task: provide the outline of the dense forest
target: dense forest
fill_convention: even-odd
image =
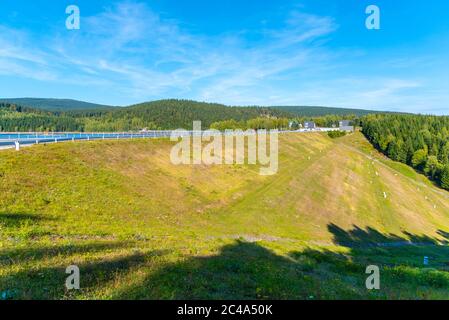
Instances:
[[[62,99],[40,98],[11,98],[9,99],[0,99],[0,103],[11,104],[25,106],[30,108],[43,110],[50,111],[62,111],[83,110],[102,109],[115,108],[110,106],[92,103],[70,99]]]
[[[209,128],[212,124],[217,129],[250,128],[285,128],[288,123],[287,119],[293,120],[294,125],[298,127],[300,123],[310,120],[314,120],[318,126],[338,126],[338,121],[343,118],[352,120],[369,111],[365,110],[316,107],[235,107],[219,104],[199,102],[187,100],[162,100],[144,103],[126,107],[115,107],[65,99],[48,99],[22,98],[20,99],[0,99],[0,131],[72,131],[93,132],[134,131],[144,129],[164,129],[191,128],[194,120],[201,120],[203,128]]]
[[[198,120],[202,121],[203,128],[209,128],[212,123],[225,120],[246,121],[256,118],[265,117],[281,118],[291,116],[283,111],[262,107],[228,107],[223,105],[197,102],[184,100],[162,100],[123,108],[98,108],[90,110],[54,111],[48,111],[19,106],[8,103],[0,103],[0,131],[69,131],[102,132],[140,130],[144,128],[151,129],[175,129],[180,128],[191,129],[193,121]]]
[[[260,107],[229,107],[224,105],[182,100],[162,100],[126,107],[100,107],[86,110],[82,109],[69,109],[69,111],[53,110],[43,110],[38,108],[24,107],[9,103],[0,103],[0,132],[64,131],[99,132],[135,131],[145,128],[149,130],[168,129],[176,129],[180,128],[191,129],[193,120],[201,120],[203,128],[213,128],[221,130],[230,129],[271,129],[275,128],[282,129],[288,128],[290,122],[294,123],[292,128],[299,128],[300,124],[306,121],[312,120],[316,122],[317,126],[326,127],[338,126],[338,121],[344,118],[358,122],[356,115],[329,115],[316,117],[308,116],[299,116],[276,108]],[[57,100],[59,104],[62,100]]]
[[[443,188],[449,190],[449,117],[439,116],[409,115],[401,115],[385,114],[383,115],[369,115],[362,118],[362,131],[371,143],[390,158],[407,164],[419,171],[424,173],[430,178],[437,182]]]
[[[89,110],[105,110],[124,107],[113,106],[93,103],[70,99],[37,98],[8,98],[4,99],[0,99],[0,103],[6,103],[24,106],[36,109],[51,111],[59,111],[63,112]],[[285,113],[288,113],[294,116],[307,117],[319,117],[327,115],[336,115],[343,116],[351,114],[358,116],[362,116],[374,113],[381,113],[380,111],[376,111],[361,109],[337,108],[332,107],[310,106],[274,106],[270,109],[276,109]],[[153,102],[153,104],[162,103],[169,103],[177,100],[162,100]],[[179,100],[175,103],[185,102],[186,101]]]
[[[78,121],[74,118],[69,116],[63,115],[58,116],[52,113],[19,106],[7,103],[0,103],[0,132],[10,132],[23,131],[21,132],[36,131],[40,132],[47,131],[81,131],[83,127],[82,123]]]
[[[209,128],[212,123],[225,120],[247,121],[247,120],[259,117],[287,117],[291,115],[283,111],[268,108],[258,107],[229,107],[224,105],[198,102],[185,100],[162,100],[128,107],[117,110],[101,111],[95,114],[83,112],[78,113],[76,112],[70,114],[76,117],[84,117],[88,116],[91,120],[86,123],[86,131],[103,131],[132,130],[144,127],[150,128],[171,129],[183,128],[191,130],[193,121],[197,120],[201,120],[203,128]]]

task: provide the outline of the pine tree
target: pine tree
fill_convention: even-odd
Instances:
[[[449,190],[449,165],[446,165],[443,169],[441,175],[441,187],[447,190]]]

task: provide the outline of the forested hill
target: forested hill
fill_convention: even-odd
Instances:
[[[60,112],[84,111],[88,110],[93,111],[106,111],[117,108],[113,106],[93,103],[70,99],[35,98],[13,98],[9,99],[0,99],[0,103],[6,103],[13,104],[36,109]],[[380,111],[376,111],[360,109],[339,108],[316,106],[274,106],[269,108],[300,117],[318,117],[326,115],[349,115],[362,116],[375,113],[380,113]],[[205,108],[218,107],[226,107],[221,104],[206,103],[182,100],[160,100],[158,101],[148,102],[139,104],[138,106],[150,106],[155,108],[174,105],[187,106],[192,106]],[[245,107],[254,110],[256,107]],[[124,107],[125,109],[136,106]]]
[[[192,129],[192,121],[201,120],[203,128],[209,128],[212,123],[225,120],[245,121],[260,117],[288,118],[293,116],[286,112],[270,108],[254,107],[229,107],[222,105],[183,100],[161,100],[128,107],[84,110],[60,111],[39,110],[8,103],[0,103],[0,131],[120,131],[139,130],[143,128],[154,129],[175,129],[179,128]]]
[[[82,123],[73,117],[68,116],[64,114],[57,115],[49,111],[46,111],[19,106],[14,104],[4,103],[0,103],[0,132],[14,132],[19,131],[23,132],[32,131],[82,131],[83,125]]]
[[[270,108],[262,107],[229,107],[225,105],[184,100],[160,100],[158,101],[144,103],[116,110],[99,113],[100,117],[108,122],[113,122],[120,121],[124,119],[132,119],[164,129],[183,128],[191,128],[193,121],[198,120],[202,121],[203,128],[208,128],[213,123],[218,121],[227,120],[245,121],[259,117],[291,117],[292,115],[288,112]]]
[[[424,173],[430,178],[436,181],[442,187],[449,190],[449,117],[443,116],[403,115],[384,114],[382,115],[370,115],[362,118],[363,133],[373,144],[376,147],[392,159],[398,161],[405,163]]]
[[[268,118],[274,118],[282,120],[272,124],[277,126],[281,123],[284,128],[288,120],[295,119],[297,123],[313,119],[321,126],[328,126],[336,123],[343,118],[353,120],[363,110],[314,107],[233,107],[220,104],[171,99],[149,102],[126,107],[111,107],[81,103],[77,105],[80,109],[70,107],[67,111],[56,107],[65,105],[57,104],[55,99],[54,109],[44,110],[38,108],[44,106],[35,101],[36,108],[25,107],[12,103],[0,103],[0,131],[92,131],[101,132],[139,130],[143,128],[154,129],[175,129],[180,128],[191,129],[193,121],[198,120],[202,121],[202,128],[208,128],[214,123],[226,121],[232,121],[247,125],[248,120],[259,118],[265,121],[258,121],[259,124],[266,123]],[[297,108],[295,112],[289,112],[290,108]]]
[[[330,107],[314,106],[275,106],[271,107],[282,111],[288,112],[297,116],[304,117],[318,117],[328,115],[337,115],[342,116],[347,115],[364,116],[369,114],[384,113],[383,111],[377,111],[361,109],[339,108]]]
[[[62,111],[85,110],[101,109],[114,108],[111,106],[104,105],[69,99],[61,99],[39,98],[14,98],[10,99],[0,99],[0,103],[5,103],[14,104],[26,107],[51,111]]]

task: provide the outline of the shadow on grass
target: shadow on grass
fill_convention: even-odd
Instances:
[[[136,251],[129,255],[131,250],[130,243],[117,242],[106,244],[73,245],[33,249],[26,253],[26,248],[20,252],[29,257],[40,260],[42,267],[34,267],[5,275],[0,278],[0,292],[5,290],[10,293],[13,299],[63,299],[78,296],[79,291],[67,291],[65,287],[65,281],[68,276],[65,271],[69,265],[79,266],[82,291],[80,292],[85,294],[106,285],[120,275],[125,274],[138,267],[143,265],[154,257],[167,254],[167,251],[159,250],[148,252]],[[91,254],[98,251],[101,255],[93,258],[89,261],[80,263],[81,258],[75,254]],[[44,259],[53,257],[61,259],[56,267],[46,266]],[[127,249],[129,253],[116,252],[110,250]]]
[[[306,291],[311,291],[311,284],[306,279],[299,265],[291,258],[277,255],[269,250],[254,243],[236,241],[236,243],[222,247],[218,255],[188,258],[180,262],[170,264],[149,276],[137,285],[116,291],[114,299],[258,299],[269,298],[286,299],[293,296],[299,296],[305,298]]]
[[[328,227],[328,231],[333,234],[335,244],[347,247],[380,247],[384,246],[400,247],[408,245],[430,245],[449,244],[449,233],[439,230],[437,232],[441,237],[441,239],[437,239],[423,235],[416,235],[405,231],[403,232],[406,237],[402,237],[392,234],[384,234],[370,227],[363,229],[354,225],[352,230],[347,231],[334,224],[330,224]]]
[[[32,239],[33,237],[51,234],[48,227],[51,224],[47,223],[58,219],[57,218],[46,215],[35,213],[24,213],[20,212],[16,213],[0,212],[0,238],[19,239]]]
[[[429,247],[418,246],[408,247],[406,251],[397,246],[382,248],[351,248],[344,254],[326,250],[307,249],[300,251],[292,252],[287,256],[279,255],[255,243],[237,241],[235,244],[224,246],[218,255],[205,257],[193,257],[167,266],[152,274],[137,285],[116,291],[114,298],[119,299],[297,299],[406,299],[449,298],[449,274],[444,269],[430,270],[414,265],[414,258],[421,259],[424,253],[443,259],[448,257],[449,251],[447,246],[433,245]],[[385,290],[375,291],[368,291],[365,285],[367,265],[377,264],[381,269],[382,280]],[[336,237],[351,237],[353,245],[356,241],[365,242],[364,237],[354,238],[354,234],[363,235],[358,228],[344,233],[331,225],[329,230],[338,231]],[[397,241],[406,241],[398,237],[384,236],[372,229],[367,234],[373,234],[377,240],[391,239]]]
[[[449,243],[449,232],[443,231],[444,230],[439,230],[437,233],[442,237],[444,238],[447,243]]]
[[[12,213],[0,212],[0,226],[2,225],[7,228],[15,228],[19,227],[24,224],[28,223],[30,224],[42,221],[49,220],[54,220],[54,219],[40,214],[18,213]]]
[[[65,287],[65,266],[49,267],[36,267],[0,277],[0,289],[16,290],[15,298],[52,299],[87,297],[97,297],[102,288],[110,288],[108,296],[117,299],[367,299],[421,299],[434,298],[449,299],[449,273],[443,262],[449,260],[449,246],[439,245],[441,240],[410,234],[403,237],[383,233],[371,228],[364,230],[355,226],[352,230],[346,231],[331,223],[328,230],[334,235],[335,243],[347,248],[341,253],[323,249],[318,250],[309,248],[292,252],[287,255],[279,255],[259,244],[238,241],[222,247],[216,255],[179,258],[174,262],[158,258],[166,255],[167,251],[132,252],[132,247],[115,255],[104,255],[92,261],[79,263],[72,261],[76,253],[102,252],[122,248],[121,244],[101,244],[90,246],[50,248],[42,248],[34,253],[37,260],[63,253],[73,255],[62,261],[80,266],[82,291],[66,292]],[[381,290],[370,291],[365,288],[366,267],[373,264],[381,268]],[[430,256],[431,266],[422,266],[423,255]],[[441,230],[440,236],[447,239],[447,233]],[[131,277],[123,278],[127,275],[136,275]]]
[[[129,247],[131,242],[122,241],[118,242],[93,243],[76,245],[72,244],[62,245],[42,246],[17,248],[0,250],[0,265],[14,264],[14,263],[47,259],[60,256],[69,256],[79,254],[99,252],[103,252],[107,250],[111,250]]]

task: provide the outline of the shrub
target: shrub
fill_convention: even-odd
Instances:
[[[345,136],[346,134],[346,132],[344,131],[328,131],[328,136],[333,139]]]

